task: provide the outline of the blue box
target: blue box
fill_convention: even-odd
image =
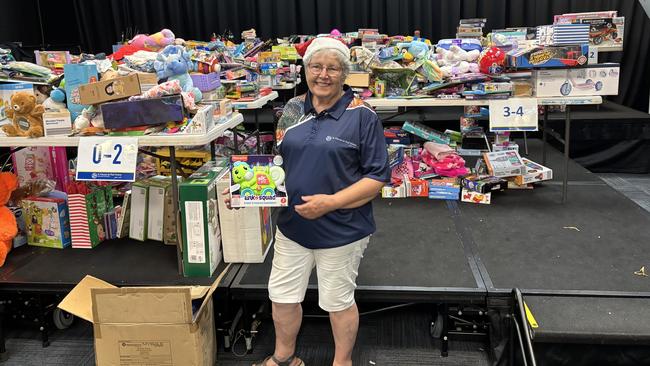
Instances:
[[[73,122],[86,106],[81,104],[80,103],[80,96],[78,88],[81,85],[87,84],[98,81],[98,75],[96,65],[74,64],[64,64],[65,84],[65,89],[68,109],[71,114],[71,119]]]
[[[523,50],[517,49],[508,52],[507,59],[508,66],[515,68],[521,69],[569,67],[579,67],[587,64],[589,47],[588,44],[582,44],[578,45],[572,45],[537,47],[530,49]]]
[[[109,129],[120,129],[140,126],[165,124],[169,122],[178,121],[182,121],[187,115],[183,105],[183,101],[181,95],[171,95],[158,98],[116,102],[102,104],[101,109],[105,127]]]
[[[429,199],[455,200],[459,200],[460,194],[460,186],[456,185],[445,185],[435,184],[434,182],[430,182],[429,185],[429,196],[428,194]]]

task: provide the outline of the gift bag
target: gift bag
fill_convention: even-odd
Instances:
[[[68,202],[69,206],[72,240],[72,248],[93,248],[106,239],[106,231],[104,225],[104,213],[113,209],[112,192],[111,187],[100,187],[93,189],[88,188],[84,183],[77,182],[68,185]]]

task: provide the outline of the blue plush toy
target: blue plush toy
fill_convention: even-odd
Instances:
[[[198,88],[194,87],[193,82],[188,72],[192,66],[190,55],[183,46],[175,45],[168,45],[163,50],[158,53],[154,66],[158,79],[179,80],[181,87],[184,92],[191,92],[195,98],[195,102],[201,101],[202,97],[202,93]]]

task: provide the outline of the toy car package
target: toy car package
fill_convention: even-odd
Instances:
[[[278,155],[232,155],[230,167],[231,171],[231,185],[230,189],[231,203],[231,207],[279,207],[288,205],[288,199],[285,184],[285,175],[282,157]]]

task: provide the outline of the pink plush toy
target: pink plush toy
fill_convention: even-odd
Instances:
[[[441,176],[452,177],[462,176],[468,174],[469,172],[465,166],[465,162],[453,149],[446,145],[430,142],[426,142],[420,156],[423,162],[434,170],[436,174]]]
[[[157,51],[174,42],[175,36],[171,30],[167,29],[163,29],[159,32],[155,33],[151,35],[139,34],[137,35],[129,42],[131,45],[144,50],[151,51]]]

